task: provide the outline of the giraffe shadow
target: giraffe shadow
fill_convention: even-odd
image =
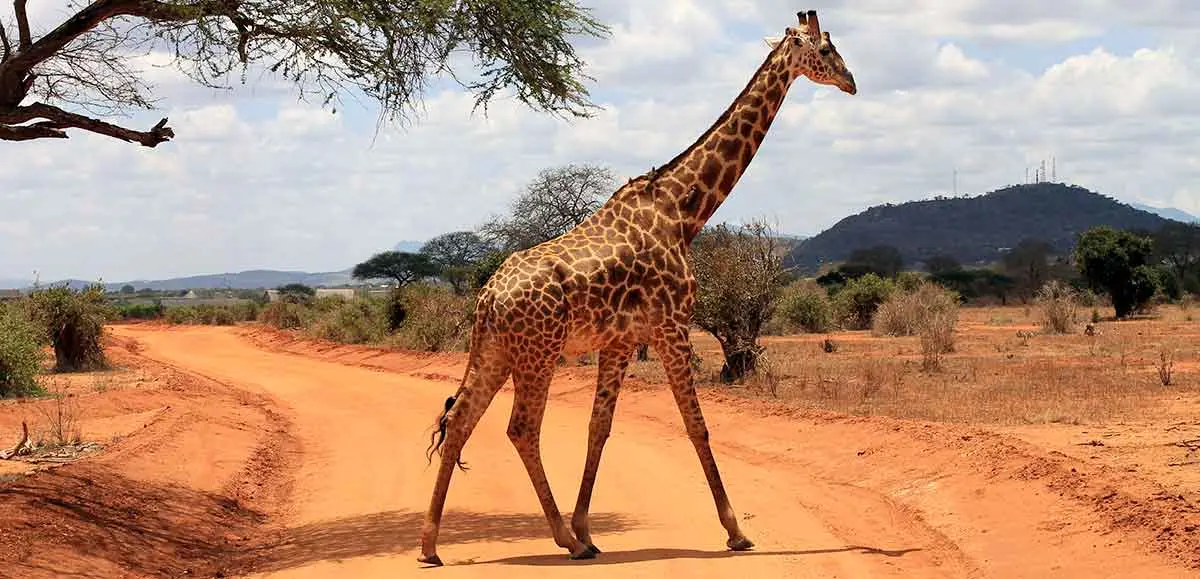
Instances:
[[[260,544],[241,551],[231,568],[243,574],[281,571],[324,561],[337,561],[377,555],[396,555],[418,549],[425,512],[390,511],[327,521],[277,531]],[[519,513],[510,514],[449,511],[444,514],[439,535],[439,545],[479,542],[510,542],[541,539],[552,541],[548,525],[541,514]],[[591,513],[591,524],[596,533],[620,533],[634,528],[636,521],[624,515],[611,513]]]
[[[495,564],[542,567],[592,565],[615,565],[664,560],[711,560],[741,557],[782,556],[806,556],[852,552],[858,552],[865,555],[892,557],[901,557],[909,553],[922,550],[917,548],[891,550],[868,547],[848,545],[843,547],[802,550],[748,551],[737,552],[726,550],[712,551],[672,548],[651,548],[620,551],[606,551],[598,555],[596,559],[582,560],[571,560],[565,555],[543,555],[511,557],[485,561],[458,563],[463,565],[480,564]]]

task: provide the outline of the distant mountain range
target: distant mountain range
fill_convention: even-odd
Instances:
[[[976,197],[943,198],[877,206],[843,219],[825,231],[797,245],[784,262],[808,273],[816,270],[821,264],[845,259],[855,249],[881,245],[894,246],[899,250],[907,265],[912,266],[935,254],[951,255],[964,264],[992,263],[1025,238],[1048,242],[1059,252],[1070,251],[1078,234],[1093,226],[1108,225],[1119,228],[1151,231],[1159,229],[1168,220],[1163,216],[1128,205],[1078,186],[1055,183],[1036,183],[1009,187]]]
[[[1159,208],[1137,203],[1130,203],[1132,207],[1155,214],[1165,218],[1186,223],[1193,223],[1200,224],[1200,217],[1191,214],[1179,209],[1170,207],[1164,208]]]
[[[809,272],[824,262],[842,260],[857,248],[886,244],[899,248],[909,266],[935,254],[949,254],[967,264],[991,262],[1026,237],[1048,241],[1059,251],[1069,251],[1076,234],[1094,225],[1105,224],[1123,228],[1157,230],[1167,219],[1200,224],[1200,218],[1175,208],[1157,208],[1139,204],[1126,204],[1077,186],[1049,183],[1008,187],[978,197],[938,199],[877,206],[844,219],[813,238],[776,232],[776,237],[790,250],[785,263]],[[336,286],[356,283],[347,270],[315,273],[296,271],[256,270],[156,280],[137,280],[107,283],[106,287],[115,291],[126,285],[160,291],[177,291],[189,289],[245,289],[272,288],[295,282],[311,286]],[[29,288],[33,282],[29,279],[0,278],[0,288]],[[396,251],[417,252],[426,242],[406,239],[394,245]],[[76,289],[92,283],[82,280],[63,280]]]

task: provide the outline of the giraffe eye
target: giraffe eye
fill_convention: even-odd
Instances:
[[[826,56],[830,54],[831,51],[829,47],[820,47],[819,52],[822,56]]]
[[[793,42],[795,46],[799,46],[801,45],[801,41],[800,38],[793,38]]]

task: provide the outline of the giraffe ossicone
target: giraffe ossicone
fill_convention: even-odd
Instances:
[[[525,466],[556,544],[578,559],[594,557],[600,552],[592,542],[588,514],[602,450],[610,432],[621,383],[638,344],[652,345],[664,366],[671,390],[713,496],[720,522],[728,534],[727,547],[737,551],[754,547],[740,529],[709,444],[709,435],[697,398],[691,370],[689,330],[697,286],[687,257],[691,242],[735,186],[756,153],[794,80],[804,77],[817,84],[833,86],[852,96],[857,92],[855,81],[827,34],[821,31],[815,10],[798,12],[799,27],[789,27],[771,45],[769,54],[734,101],[696,141],[676,157],[621,186],[594,214],[560,237],[510,255],[478,294],[467,370],[455,395],[448,400],[429,450],[441,452],[440,465],[421,536],[420,562],[440,566],[436,545],[450,480],[464,445],[493,398],[511,375],[514,385],[514,399],[507,433]],[[560,356],[599,351],[597,387],[591,417],[583,474],[569,529],[562,518],[545,475],[540,454],[540,434],[551,378]]]

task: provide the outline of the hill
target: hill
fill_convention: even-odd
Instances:
[[[907,265],[914,265],[933,255],[948,254],[965,264],[980,264],[993,262],[1023,239],[1038,239],[1049,243],[1059,252],[1070,252],[1078,234],[1093,226],[1106,225],[1125,229],[1158,230],[1167,220],[1161,216],[1141,210],[1078,186],[1055,183],[1039,183],[1012,186],[976,197],[946,198],[876,206],[843,219],[830,228],[798,245],[789,255],[786,264],[811,273],[822,263],[845,259],[854,249],[888,244],[899,249]]]

